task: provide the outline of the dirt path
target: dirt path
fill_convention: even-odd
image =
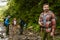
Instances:
[[[10,27],[9,31],[9,35],[10,33],[9,37],[1,38],[0,36],[0,40],[41,40],[40,34],[41,33],[37,32],[31,30],[28,30],[24,29],[23,35],[19,35],[20,32],[18,28],[16,32],[13,36],[13,32],[12,29],[13,29],[11,25],[10,25],[9,29]],[[60,33],[59,35],[55,35],[55,40],[60,40]],[[0,28],[1,26],[4,27],[2,22],[1,24],[0,22]]]

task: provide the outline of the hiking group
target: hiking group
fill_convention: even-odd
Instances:
[[[8,20],[12,17],[9,15],[4,19],[4,25],[6,28],[6,35],[9,35],[9,30],[10,20]],[[19,25],[20,25],[19,29],[20,27],[20,34],[23,34],[23,29],[25,25],[26,27],[26,25],[25,21],[20,18]],[[17,19],[15,18],[13,18],[12,23],[11,23],[13,27],[13,30],[11,30],[15,33],[18,23],[17,25]]]
[[[49,4],[45,3],[47,4],[43,4],[43,10],[41,14],[40,15],[38,23],[39,23],[41,29],[42,35],[42,40],[47,40],[45,39],[49,40],[53,40],[53,38],[55,31],[56,27],[56,23],[55,14],[50,10],[49,9]],[[4,25],[6,26],[6,34],[9,35],[9,24],[10,26],[9,22],[10,24],[9,20],[10,16],[7,16],[4,21]],[[21,19],[20,20],[20,24],[19,22],[20,26],[20,34],[23,34],[23,26],[27,24]],[[17,19],[15,17],[12,22],[14,23],[12,23],[14,27],[15,26],[17,25]]]

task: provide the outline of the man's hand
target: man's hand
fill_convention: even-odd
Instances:
[[[40,26],[44,26],[42,22],[39,22],[39,24]]]
[[[53,36],[54,36],[54,33],[52,31],[50,35]]]

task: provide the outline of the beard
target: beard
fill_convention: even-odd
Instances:
[[[49,9],[44,8],[42,9],[46,12],[50,10]]]
[[[43,10],[47,12],[50,10],[48,9]]]

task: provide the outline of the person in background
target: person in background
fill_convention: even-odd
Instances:
[[[26,25],[25,21],[20,18],[20,24],[19,22],[20,26],[20,34],[23,34],[23,29],[25,25],[26,27]]]
[[[12,22],[13,26],[15,26],[17,25],[17,21],[15,17],[13,20],[13,24]]]
[[[17,21],[15,17],[12,22],[13,30],[13,34],[17,34],[16,33]]]
[[[6,35],[9,35],[9,28],[10,20],[9,22],[10,16],[9,14],[5,19],[4,22],[4,24],[6,28]]]

